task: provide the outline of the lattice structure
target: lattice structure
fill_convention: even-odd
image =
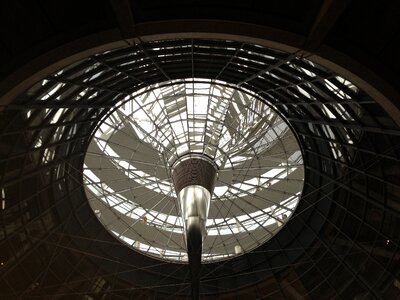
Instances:
[[[174,39],[139,44],[96,54],[63,69],[42,80],[18,97],[1,112],[0,124],[2,152],[0,169],[1,175],[2,218],[1,241],[2,267],[1,284],[16,295],[27,293],[40,296],[56,294],[60,283],[68,287],[73,295],[85,295],[108,291],[128,297],[134,294],[166,293],[170,295],[187,295],[189,291],[188,272],[184,265],[160,261],[134,251],[107,232],[99,221],[106,211],[90,205],[85,190],[91,179],[89,162],[84,161],[89,149],[102,140],[101,125],[110,120],[112,127],[120,122],[114,118],[123,118],[123,106],[109,114],[115,106],[136,96],[140,97],[157,90],[170,91],[175,87],[189,94],[187,85],[195,85],[195,79],[203,79],[207,95],[222,82],[232,89],[229,95],[240,90],[256,99],[257,106],[266,104],[281,115],[298,139],[304,166],[304,187],[297,208],[277,235],[248,253],[231,259],[204,265],[201,276],[201,294],[219,294],[251,286],[240,293],[254,298],[271,297],[285,298],[290,287],[312,299],[371,297],[384,299],[396,295],[399,272],[399,164],[400,129],[371,97],[344,78],[302,57],[263,47],[235,41]],[[152,180],[141,177],[128,167],[119,166],[114,159],[113,168],[129,171],[136,179],[150,184]],[[137,216],[138,223],[154,223],[156,219],[143,214]],[[35,284],[28,287],[21,284],[23,277]],[[158,188],[168,194],[168,187],[160,184]],[[99,184],[100,192],[109,191],[106,186]],[[157,139],[155,147],[165,141]],[[81,273],[82,278],[71,279]],[[237,134],[244,128],[236,127]],[[34,269],[28,264],[34,261]]]

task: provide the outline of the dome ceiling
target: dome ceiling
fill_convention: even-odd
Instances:
[[[384,110],[379,96],[356,84],[360,79],[347,77],[298,52],[263,46],[241,38],[221,39],[205,33],[202,38],[189,38],[180,36],[148,39],[127,46],[95,52],[38,79],[2,108],[0,121],[1,139],[1,202],[2,207],[1,254],[1,294],[4,299],[58,297],[93,299],[103,297],[127,299],[131,297],[186,298],[190,295],[189,269],[184,263],[184,254],[176,261],[170,257],[163,261],[169,246],[153,254],[141,252],[137,237],[148,232],[146,227],[174,234],[182,230],[177,213],[170,213],[178,207],[168,202],[158,208],[157,199],[174,195],[166,168],[191,149],[215,158],[219,176],[212,202],[220,211],[210,210],[209,236],[221,238],[226,253],[235,253],[235,245],[246,239],[236,237],[235,231],[253,231],[255,239],[240,245],[239,255],[222,260],[217,256],[204,263],[200,276],[200,295],[205,299],[223,295],[227,298],[241,296],[253,299],[282,299],[304,297],[308,299],[359,298],[395,299],[398,294],[399,227],[399,145],[400,127],[392,117],[395,112]],[[123,205],[100,200],[107,193],[132,205],[122,213]],[[134,213],[128,218],[142,228],[129,232],[129,226],[121,227],[127,211]],[[149,208],[142,202],[146,193],[153,195],[154,203]],[[231,126],[217,120],[222,117],[242,120]],[[219,214],[225,205],[222,201],[236,203],[223,216]],[[207,102],[207,106],[196,105],[195,95]],[[286,212],[271,207],[269,202],[285,207]],[[196,140],[197,126],[205,132]],[[274,234],[261,234],[270,225]],[[106,205],[115,209],[107,217]],[[199,121],[200,127],[190,122],[190,117]],[[126,189],[120,183],[125,180],[131,183]],[[182,240],[177,239],[180,249],[184,249]],[[207,133],[206,121],[213,129]],[[224,238],[223,230],[231,231]],[[130,135],[129,142],[121,136]],[[245,176],[239,169],[246,169]]]

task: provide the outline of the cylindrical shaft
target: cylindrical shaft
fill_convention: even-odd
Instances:
[[[200,284],[199,286],[201,264],[201,258],[204,238],[206,235],[206,223],[210,206],[211,198],[216,179],[216,168],[211,161],[200,157],[190,156],[179,161],[173,166],[172,177],[180,206],[184,225],[187,249],[192,287],[192,299],[199,299]]]

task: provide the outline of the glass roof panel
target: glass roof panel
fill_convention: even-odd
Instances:
[[[289,219],[296,207],[302,192],[304,173],[302,156],[297,140],[285,120],[266,103],[259,100],[253,95],[222,82],[195,79],[179,83],[165,83],[149,87],[125,99],[103,122],[95,133],[86,154],[84,170],[84,181],[90,205],[103,225],[118,238],[136,250],[163,260],[186,263],[187,259],[183,225],[170,172],[173,163],[181,157],[193,153],[211,158],[218,167],[218,178],[212,197],[202,258],[203,262],[213,262],[249,252],[275,235]]]

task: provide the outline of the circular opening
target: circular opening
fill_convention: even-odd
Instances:
[[[134,249],[159,259],[175,262],[188,262],[180,209],[170,173],[175,162],[187,156],[203,157],[207,161],[211,161],[218,167],[216,184],[212,195],[203,247],[202,262],[212,262],[219,261],[249,252],[273,237],[289,219],[296,207],[302,191],[304,175],[302,154],[296,138],[287,123],[270,105],[251,94],[221,81],[199,79],[163,83],[147,87],[134,94],[128,96],[102,122],[93,136],[86,154],[83,173],[86,193],[92,208],[101,222],[111,233]]]

